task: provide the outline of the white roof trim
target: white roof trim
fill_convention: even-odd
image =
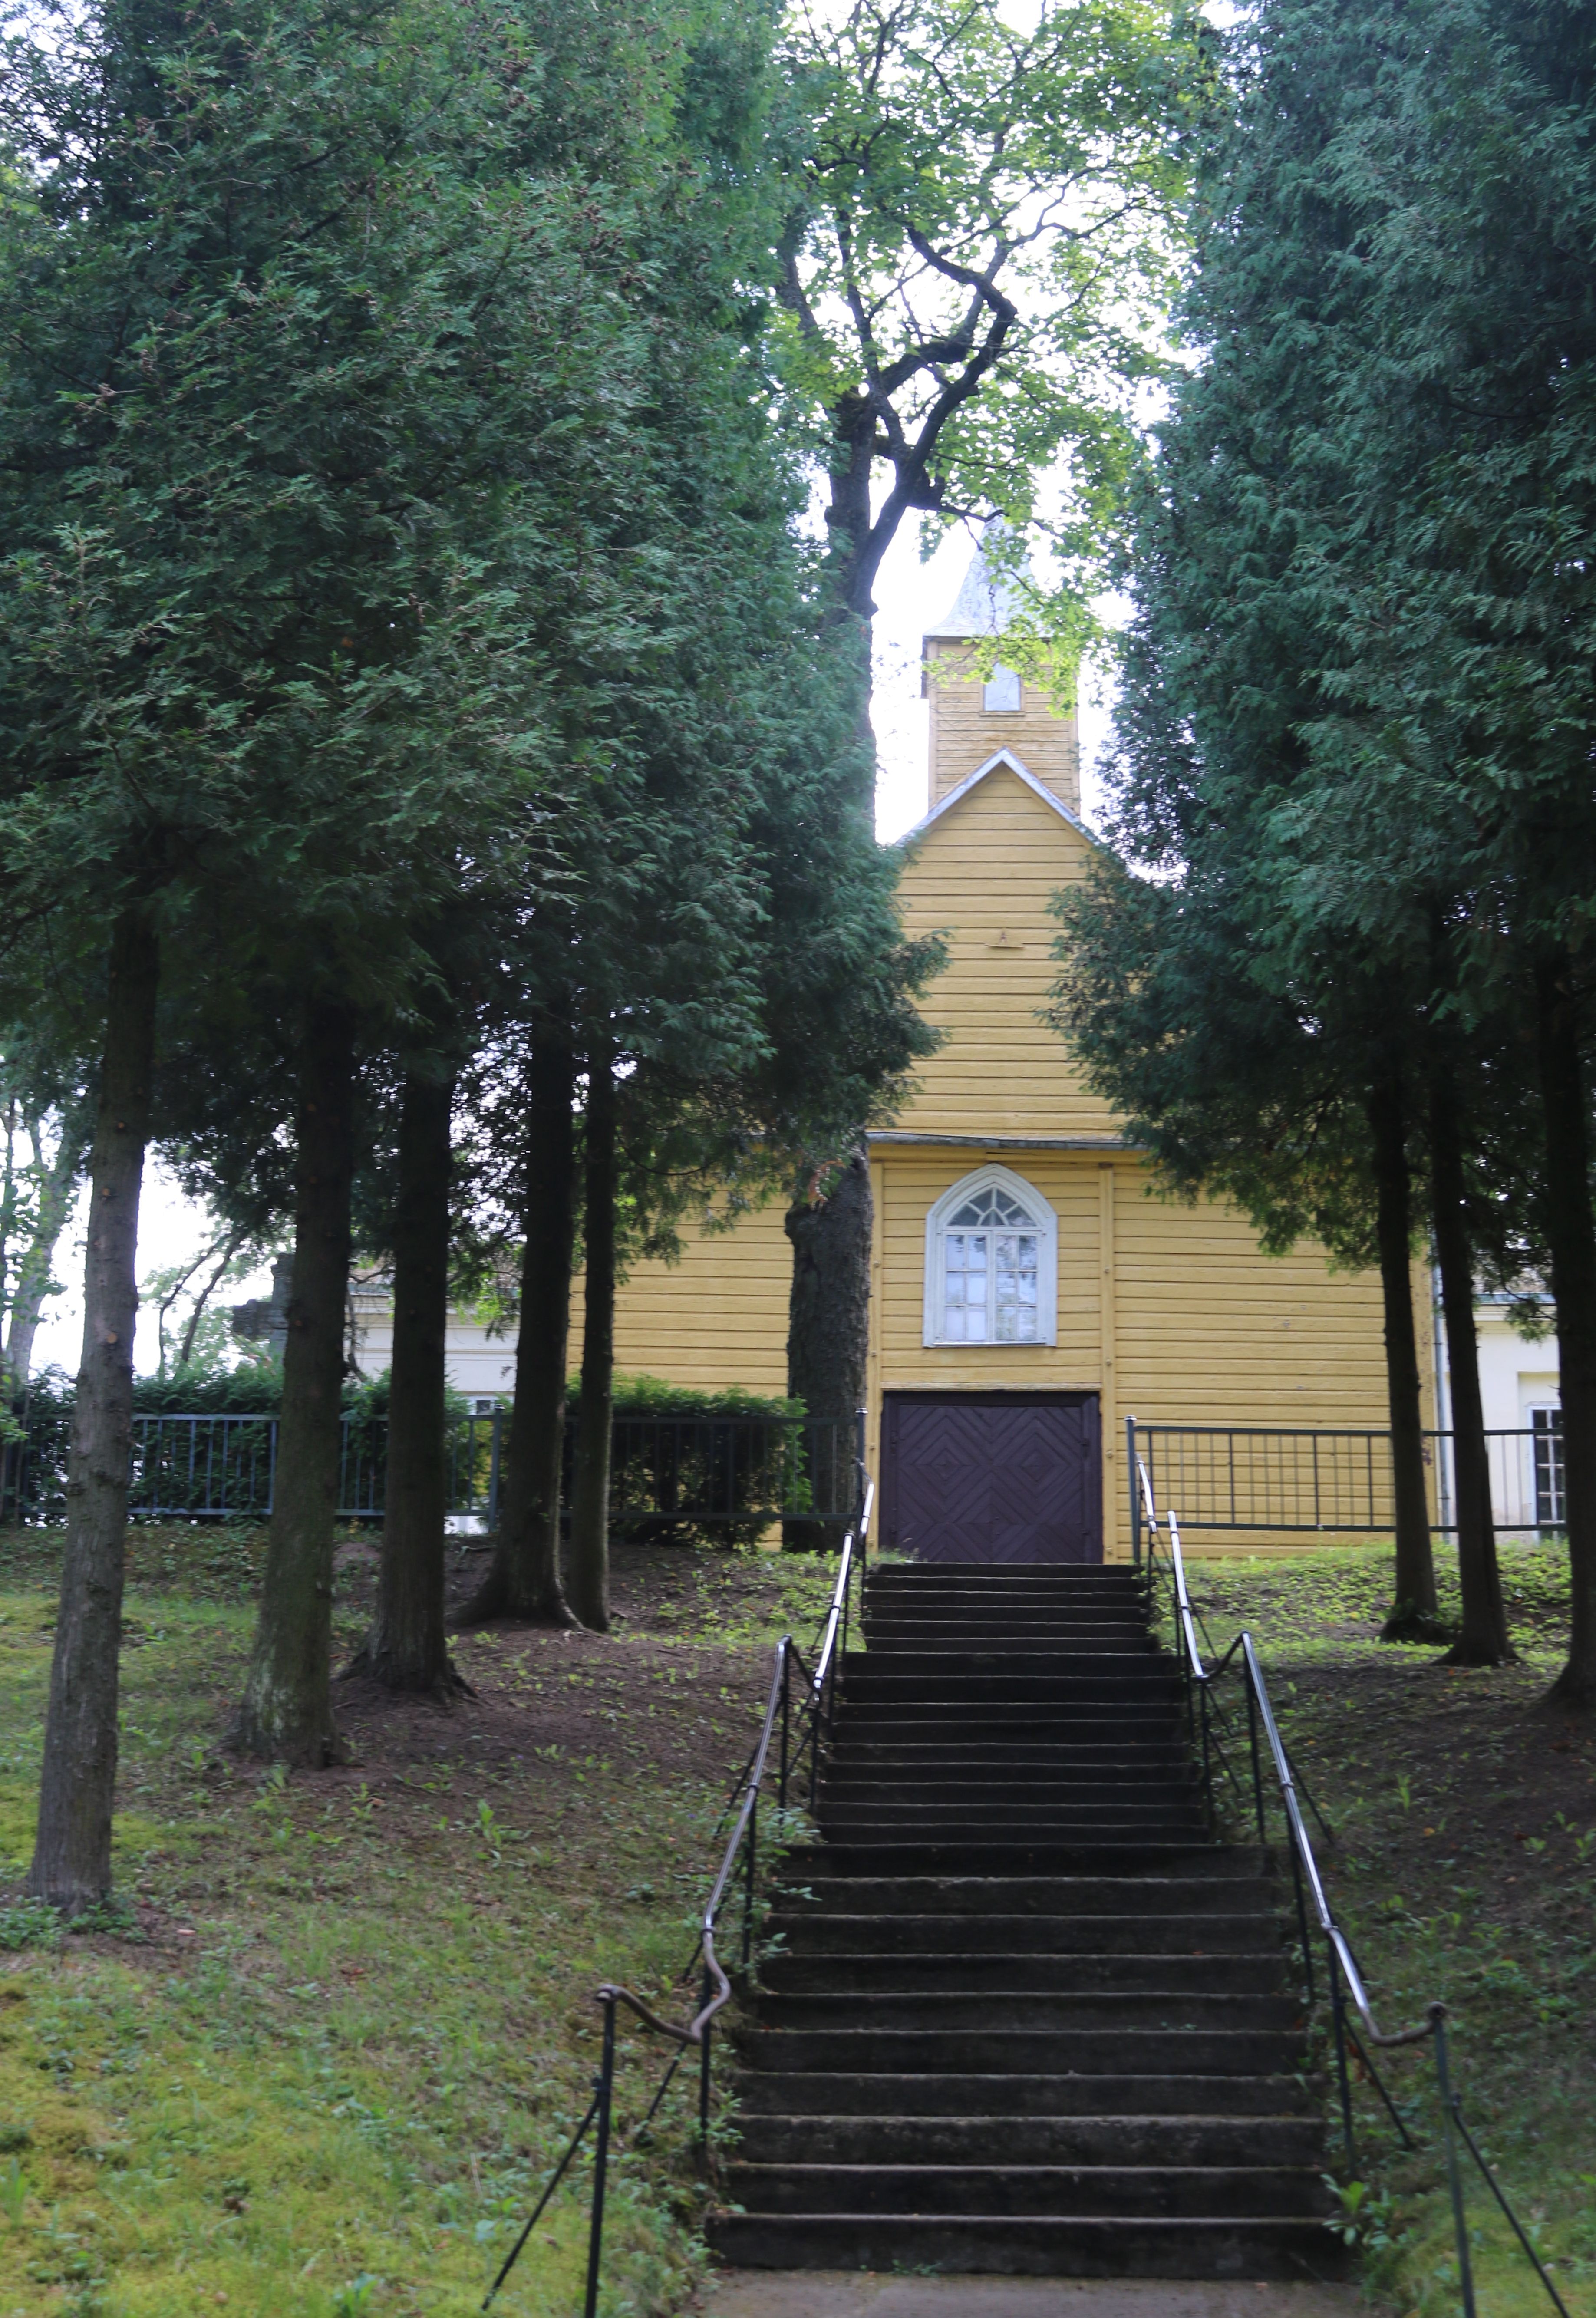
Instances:
[[[1011,772],[1016,777],[1093,846],[1101,848],[1104,841],[1050,789],[1026,768],[1021,760],[1008,748],[1003,748],[972,772],[896,842],[901,846],[912,842],[965,797],[986,777],[1000,767]]]

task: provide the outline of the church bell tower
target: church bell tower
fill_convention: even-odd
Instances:
[[[1015,591],[1006,577],[994,573],[978,548],[952,609],[924,638],[922,690],[929,701],[929,805],[933,809],[973,773],[1005,750],[1074,813],[1080,813],[1080,753],[1076,714],[1059,713],[1045,686],[998,662],[985,680],[979,673],[980,645],[1004,634],[1015,610]]]

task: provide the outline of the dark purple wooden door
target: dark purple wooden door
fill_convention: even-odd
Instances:
[[[885,1395],[883,1421],[883,1544],[921,1559],[1006,1563],[1097,1563],[1102,1560],[1099,1408],[1097,1395],[1037,1392],[943,1393],[901,1392]]]

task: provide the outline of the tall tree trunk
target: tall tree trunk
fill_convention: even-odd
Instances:
[[[585,1141],[585,1299],[580,1400],[573,1467],[569,1569],[571,1605],[582,1625],[601,1631],[608,1630],[608,1511],[613,1405],[617,1171],[616,1115],[613,1043],[605,1037],[590,1040]]]
[[[68,1215],[83,1161],[85,1140],[79,1114],[76,1108],[61,1114],[59,1139],[53,1160],[44,1163],[41,1119],[29,1118],[25,1122],[32,1152],[38,1201],[33,1231],[19,1261],[6,1336],[4,1362],[18,1390],[25,1388],[31,1370],[32,1351],[44,1302],[49,1291],[51,1268],[56,1248]]]
[[[404,1083],[399,1136],[399,1176],[394,1224],[394,1316],[383,1530],[374,1624],[354,1667],[390,1689],[448,1694],[462,1687],[450,1660],[445,1631],[445,1531],[448,1495],[445,1383],[453,1072],[440,1075],[411,1068]]]
[[[1432,1072],[1430,1101],[1432,1223],[1441,1290],[1449,1370],[1462,1616],[1458,1634],[1445,1663],[1478,1666],[1498,1665],[1512,1659],[1494,1539],[1489,1465],[1478,1363],[1472,1240],[1468,1226],[1464,1158],[1455,1084],[1445,1063]]]
[[[1571,1580],[1571,1630],[1568,1658],[1548,1696],[1558,1704],[1587,1710],[1596,1707],[1596,1223],[1592,1208],[1586,1085],[1581,1053],[1578,1005],[1565,954],[1557,953],[1538,961],[1536,978],[1538,1059],[1545,1134],[1545,1217],[1558,1334],[1566,1523]]]
[[[803,1403],[814,1442],[810,1459],[819,1504],[846,1506],[854,1451],[856,1411],[865,1404],[867,1370],[873,1202],[866,1152],[861,1147],[853,1154],[827,1197],[799,1200],[788,1210],[784,1226],[794,1249],[787,1345],[788,1392]],[[839,1545],[848,1520],[843,1512],[831,1519],[789,1519],[784,1523],[784,1543],[789,1550],[821,1550]]]
[[[569,1628],[575,1622],[565,1599],[560,1574],[560,1515],[566,1415],[566,1383],[576,1200],[576,1163],[573,1112],[575,1062],[568,1045],[546,1041],[535,1047],[528,1073],[527,1162],[522,1217],[524,1237],[515,1392],[499,1496],[493,1558],[486,1578],[457,1622],[465,1626],[503,1615]]]
[[[350,1261],[354,1074],[352,1014],[343,1002],[318,1000],[309,1006],[300,1063],[296,1173],[296,1232],[270,1536],[256,1639],[232,1743],[246,1753],[319,1766],[336,1759],[340,1751],[332,1712],[330,1674],[333,1556],[339,1463],[345,1313]]]
[[[1386,1640],[1448,1640],[1439,1622],[1424,1465],[1421,1382],[1412,1292],[1412,1191],[1402,1080],[1393,1072],[1372,1088],[1367,1103],[1376,1191],[1376,1239],[1381,1276],[1393,1468],[1395,1559],[1394,1605],[1382,1634]]]
[[[130,1448],[139,1208],[149,1114],[159,965],[157,939],[142,914],[130,910],[120,918],[112,936],[103,1066],[91,1169],[92,1198],[85,1265],[83,1354],[74,1408],[64,1562],[51,1671],[36,1844],[26,1887],[31,1893],[74,1914],[100,1899],[110,1889],[112,1830],[118,1747],[118,1696],[126,1515]]]

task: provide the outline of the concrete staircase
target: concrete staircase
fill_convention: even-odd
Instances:
[[[1288,1985],[1274,1890],[1257,1851],[1207,1840],[1179,1711],[1177,1671],[1152,1641],[1138,1584],[1124,1570],[903,1565],[874,1569],[865,1583],[866,1652],[849,1654],[819,1813],[822,1842],[789,1854],[769,1929],[781,1936],[739,2042],[740,2143],[708,2235],[726,2260],[767,2267],[915,2269],[1092,2277],[1331,2276],[1338,2242],[1323,2227],[1323,2116],[1304,2070],[1303,2008]]]

